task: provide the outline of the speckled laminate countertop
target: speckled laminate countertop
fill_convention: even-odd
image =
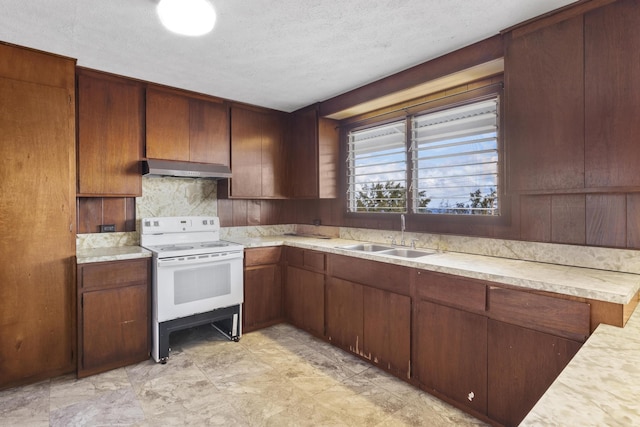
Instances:
[[[522,422],[520,426],[623,426],[640,425],[640,310],[636,310],[623,329],[601,323],[573,359]],[[338,247],[359,242],[335,238],[327,240],[289,236],[274,236],[257,238],[233,239],[249,248],[285,244],[297,247],[322,250],[327,252],[398,264],[542,290],[626,304],[637,294],[640,284],[640,275],[483,256],[450,252],[438,253],[410,260],[400,259],[393,257],[345,250]]]
[[[601,323],[580,350],[522,422],[520,426],[626,426],[640,426],[640,310],[636,310],[623,329]]]
[[[85,249],[79,249],[76,253],[77,264],[124,260],[151,257],[152,253],[146,249],[138,246],[121,246],[119,247],[105,247]]]
[[[640,289],[640,275],[527,261],[452,252],[438,252],[428,249],[417,249],[435,253],[427,254],[423,257],[410,259],[359,251],[348,250],[340,247],[361,242],[337,238],[325,239],[291,236],[276,236],[229,239],[248,248],[268,246],[285,245],[309,249],[314,249],[336,254],[352,256],[361,258],[456,275],[526,288],[622,304],[629,304]]]

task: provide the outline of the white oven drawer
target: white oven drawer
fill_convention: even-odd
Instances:
[[[180,259],[159,259],[156,265],[153,291],[155,313],[154,317],[160,322],[188,316],[243,303],[243,272],[242,257],[237,255],[230,257],[212,257],[208,255],[191,256]]]

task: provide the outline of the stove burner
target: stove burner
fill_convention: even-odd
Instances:
[[[228,246],[230,245],[226,242],[221,242],[217,241],[219,242],[210,242],[204,243],[200,246],[203,247],[208,248],[219,247],[223,247]]]
[[[193,249],[193,246],[174,245],[170,245],[168,246],[164,246],[159,249],[162,251],[169,251],[182,250]]]

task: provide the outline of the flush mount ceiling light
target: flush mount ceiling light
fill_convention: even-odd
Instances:
[[[198,36],[203,35],[211,31],[215,25],[216,17],[216,13],[211,3],[207,0],[161,0],[157,6],[157,13],[163,25],[171,31],[180,34],[190,36]]]

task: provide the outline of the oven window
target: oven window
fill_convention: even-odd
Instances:
[[[174,304],[178,305],[187,303],[221,296],[230,294],[231,290],[231,263],[217,264],[219,265],[201,266],[189,269],[179,270],[174,272]]]

